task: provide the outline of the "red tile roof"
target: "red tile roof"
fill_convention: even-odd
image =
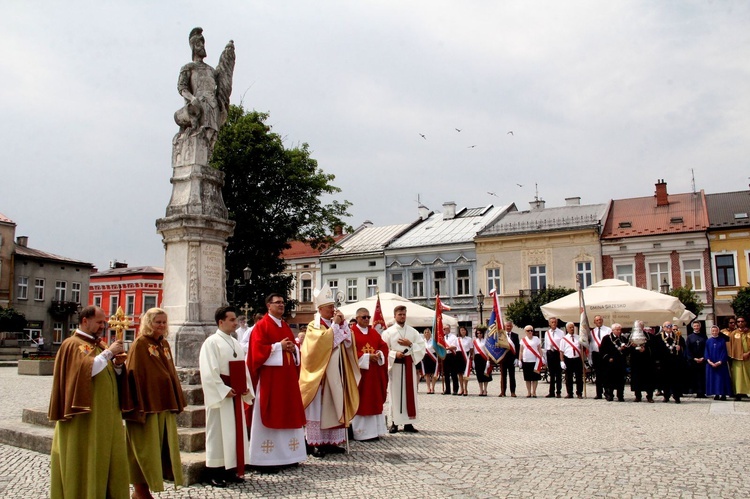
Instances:
[[[704,191],[696,193],[672,194],[668,196],[669,204],[662,206],[656,206],[656,196],[633,198],[612,201],[608,217],[602,235],[602,239],[612,239],[660,234],[678,233],[704,231],[709,227]]]
[[[298,241],[290,241],[290,247],[281,253],[281,258],[285,260],[298,258],[315,257],[319,256],[321,252],[325,250],[329,246],[324,246],[318,249],[314,249],[308,242]],[[342,239],[345,235],[337,235],[332,237],[335,243]]]
[[[14,224],[14,222],[10,219],[1,213],[0,214],[0,222],[5,223]]]

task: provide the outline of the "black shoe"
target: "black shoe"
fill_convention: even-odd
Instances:
[[[398,432],[398,426],[394,424],[392,424],[389,429],[388,431],[390,434],[394,434]]]
[[[244,483],[245,481],[244,477],[239,477],[237,474],[233,473],[228,473],[226,477],[225,476],[225,481],[228,483]]]
[[[561,398],[561,396],[562,398],[561,393],[557,393],[556,398]]]
[[[217,477],[213,477],[208,480],[208,484],[209,484],[214,487],[221,488],[225,488],[227,487],[227,483],[223,478]]]
[[[613,401],[613,397],[612,397],[608,395],[605,397],[606,401],[611,402]]]
[[[404,425],[404,432],[413,433],[418,433],[418,430],[415,428],[411,424],[408,424]]]
[[[647,402],[650,403],[654,403],[654,400],[652,396],[647,396]]]
[[[669,397],[664,397],[663,400],[664,403],[668,403],[669,401]]]
[[[311,454],[312,456],[317,458],[321,458],[325,457],[326,453],[326,451],[321,447],[316,447],[313,447],[313,450]]]
[[[697,400],[698,399],[702,399],[706,398],[706,395],[704,394],[700,394],[696,395]]]
[[[635,397],[634,402],[641,402],[642,399],[640,395]]]
[[[717,401],[720,400],[720,396],[719,395],[715,395],[713,399],[713,400]]]
[[[620,397],[618,398],[618,402],[624,402],[625,400],[624,398]]]
[[[602,395],[596,395],[594,398],[594,400],[602,399]]]
[[[735,401],[739,402],[741,399],[742,398],[741,395],[737,395],[734,397]]]
[[[571,394],[569,394],[564,397],[567,399],[572,399],[573,397],[573,395]]]
[[[335,445],[324,445],[326,446],[322,446],[322,448],[326,454],[342,454],[346,452],[346,449],[342,447]]]
[[[544,397],[547,398],[555,398],[555,395],[552,393],[551,393],[546,396]]]
[[[721,401],[726,401],[727,399],[728,398],[724,395],[723,394],[720,398]]]
[[[680,398],[675,397],[674,400],[674,401],[676,404],[680,404],[681,402]]]

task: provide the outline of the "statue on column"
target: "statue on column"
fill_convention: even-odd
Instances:
[[[226,121],[229,107],[235,58],[234,42],[230,40],[222,52],[216,70],[202,60],[206,57],[205,41],[202,28],[196,27],[190,31],[189,42],[192,52],[192,61],[181,68],[178,80],[178,92],[185,100],[185,105],[175,113],[174,118],[180,129],[173,142],[176,148],[190,137],[198,137],[202,139],[207,150],[205,157],[210,158],[221,127]]]

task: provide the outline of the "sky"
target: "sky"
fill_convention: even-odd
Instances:
[[[16,235],[29,235],[29,246],[106,268],[115,259],[133,266],[163,266],[164,250],[154,222],[164,215],[171,193],[171,141],[178,128],[172,114],[184,104],[175,87],[180,67],[191,60],[188,34],[194,26],[203,27],[209,64],[215,67],[224,44],[234,39],[237,54],[231,103],[271,114],[268,122],[290,148],[307,142],[321,169],[336,176],[333,183],[343,190],[336,198],[353,202],[347,223],[355,228],[367,219],[379,226],[415,221],[419,202],[437,212],[447,200],[468,207],[515,204],[525,210],[537,194],[550,207],[564,205],[566,197],[580,196],[582,205],[653,194],[656,181],[664,178],[671,194],[696,190],[712,193],[748,189],[750,167],[750,3],[743,1],[496,1],[386,0],[370,1],[238,0],[145,2],[5,0],[0,18],[0,43],[5,49],[0,81],[0,212],[17,223]]]

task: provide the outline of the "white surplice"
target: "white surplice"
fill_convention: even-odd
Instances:
[[[418,423],[418,405],[417,388],[419,379],[416,370],[416,365],[421,361],[425,354],[425,340],[413,327],[407,325],[401,326],[394,324],[383,332],[382,338],[389,348],[389,370],[390,414],[392,423],[397,425]],[[405,379],[404,364],[395,363],[397,351],[412,357],[412,386],[406,386]],[[406,393],[407,389],[413,390],[416,414],[414,419],[410,419],[407,413]],[[412,343],[409,348],[398,344],[398,339],[407,339]]]

